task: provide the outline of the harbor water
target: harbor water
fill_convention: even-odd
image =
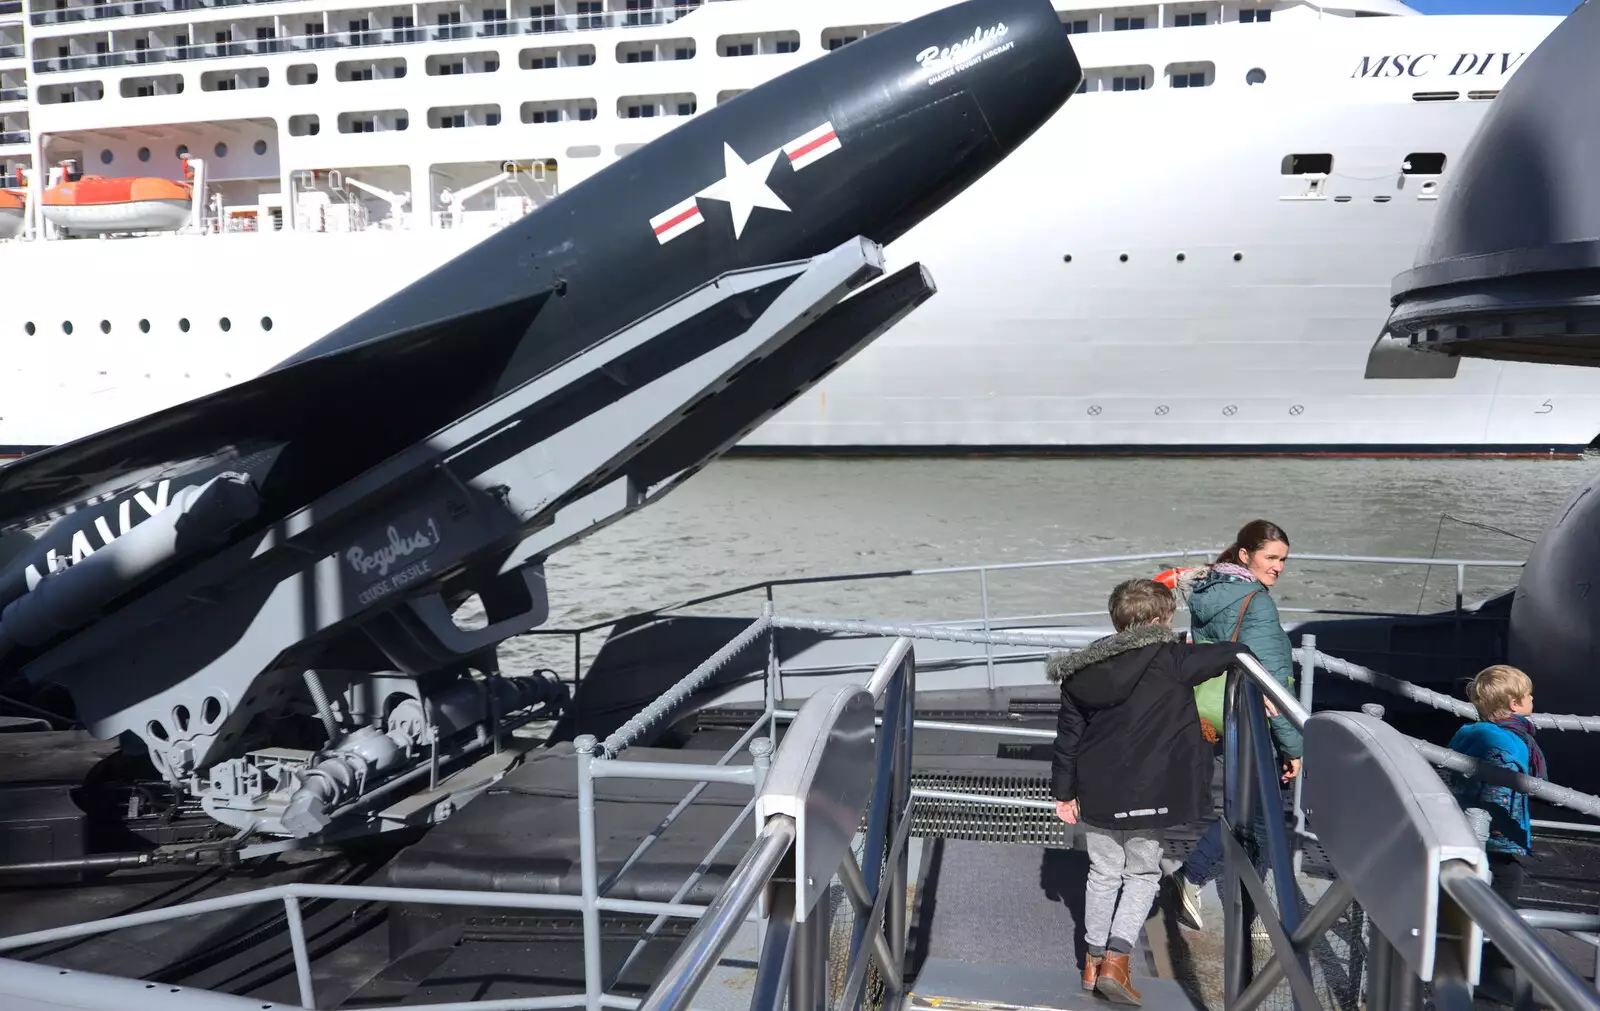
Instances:
[[[1296,553],[1522,560],[1560,507],[1600,466],[1594,453],[1579,459],[1085,458],[732,458],[719,461],[658,502],[552,557],[547,565],[552,628],[579,627],[769,579],[1123,555],[1178,548],[1220,548],[1245,521],[1262,516],[1280,524],[1292,539],[1291,559],[1273,595],[1286,612],[1309,607],[1413,613],[1452,606],[1456,569],[1304,561]],[[776,590],[777,608],[784,613],[822,617],[922,620],[971,619],[982,614],[982,586],[974,573],[788,587]],[[998,571],[987,575],[991,614],[1014,616],[1099,611],[1115,581],[1160,571],[1161,561]],[[510,649],[508,660],[538,661],[570,671],[571,646],[532,636]],[[1515,585],[1517,569],[1468,569],[1465,596],[1469,602]],[[693,613],[757,614],[763,597],[759,591],[700,606]],[[1105,619],[1085,615],[1062,622],[1098,624]],[[584,643],[599,648],[601,633]]]

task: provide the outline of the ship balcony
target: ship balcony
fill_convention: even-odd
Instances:
[[[419,19],[426,27],[408,30],[405,36],[346,44],[366,45],[525,34],[548,35],[616,28],[665,26],[697,10],[704,0],[535,0],[530,4],[513,2],[507,14],[523,14],[527,16],[467,21],[473,12],[464,4],[424,4],[404,9],[426,12]],[[223,8],[259,7],[289,2],[284,0],[134,0],[116,3],[68,2],[66,6],[31,12],[30,19],[34,26],[74,25],[87,22],[179,13],[201,13]],[[21,8],[15,0],[0,0],[0,11],[8,4]],[[283,15],[284,22],[301,20],[297,14]],[[443,22],[435,17],[435,8],[448,16]],[[382,30],[363,34],[392,35]],[[326,35],[335,36],[332,25]]]
[[[27,89],[23,87],[16,87],[0,86],[0,110],[16,106],[25,106],[27,102]]]
[[[0,127],[0,152],[8,153],[15,151],[26,153],[31,147],[31,132],[27,130],[4,129]]]

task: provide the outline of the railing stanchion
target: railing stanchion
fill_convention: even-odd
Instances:
[[[592,765],[598,742],[594,736],[586,734],[575,738],[574,747],[577,756],[580,863],[584,949],[585,1011],[601,1011],[601,947],[596,840],[594,784]]]
[[[769,773],[775,740],[771,737],[759,737],[752,741],[749,748],[754,772],[754,795],[757,805],[763,792],[766,778]],[[756,944],[758,962],[761,957],[767,938],[768,923],[771,912],[768,908],[767,897],[765,892],[757,899],[758,929]],[[752,823],[756,843],[760,842],[763,826],[759,818],[752,813]],[[775,728],[769,725],[768,732],[775,733]]]
[[[1317,664],[1317,640],[1314,634],[1307,633],[1302,635],[1302,654],[1300,680],[1298,691],[1301,706],[1307,714],[1312,713],[1315,675]],[[1294,844],[1293,849],[1293,870],[1298,877],[1303,866],[1303,845],[1307,829],[1303,803],[1303,784],[1306,771],[1302,762],[1302,768],[1293,785]]]
[[[316,1007],[314,987],[302,916],[298,898],[292,895],[284,897],[285,915],[289,932],[301,1004],[303,1008],[313,1011]]]
[[[988,572],[987,568],[979,568],[982,605],[983,635],[988,636],[991,631],[991,618],[987,576]],[[993,652],[993,644],[985,642],[985,655],[988,687],[991,692],[995,691],[997,686],[994,669]]]

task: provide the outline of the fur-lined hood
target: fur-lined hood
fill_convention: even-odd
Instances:
[[[1166,625],[1150,624],[1136,626],[1100,639],[1077,651],[1051,654],[1047,659],[1046,677],[1053,682],[1059,682],[1092,665],[1106,661],[1118,655],[1162,643],[1179,641],[1181,635]]]

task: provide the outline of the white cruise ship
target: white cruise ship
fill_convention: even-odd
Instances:
[[[1420,15],[1394,0],[1205,0],[1094,6],[1091,0],[1056,0],[1087,76],[1083,92],[1002,166],[888,249],[892,263],[926,262],[941,292],[926,306],[743,443],[771,449],[1575,453],[1600,435],[1600,373],[1547,366],[1465,360],[1453,379],[1364,380],[1365,358],[1385,319],[1392,275],[1410,266],[1459,155],[1503,84],[1560,18]],[[0,0],[0,241],[0,451],[18,454],[71,439],[248,378],[691,115],[832,49],[945,4],[930,0],[431,0]]]

